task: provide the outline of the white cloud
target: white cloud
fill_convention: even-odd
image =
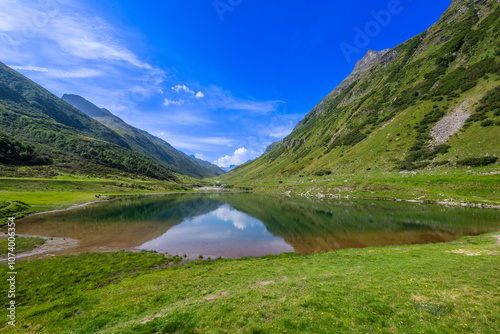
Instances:
[[[184,103],[184,100],[181,99],[177,101],[171,100],[170,100],[166,98],[165,100],[164,98],[164,103],[162,103],[166,106],[173,105],[180,105]]]
[[[93,102],[114,111],[134,112],[145,99],[155,94],[160,94],[159,89],[166,76],[164,71],[158,68],[154,68],[128,47],[137,44],[132,31],[123,31],[95,15],[94,9],[88,9],[84,1],[78,0],[1,0],[0,5],[0,54],[3,62],[7,63],[50,91],[59,96],[65,93],[72,93],[91,97]],[[98,77],[98,82],[91,80]]]
[[[152,69],[150,65],[142,61],[119,40],[115,38],[116,30],[106,21],[86,13],[77,5],[64,1],[46,1],[42,2],[30,0],[2,0],[0,4],[0,35],[4,41],[0,49],[16,49],[18,54],[26,50],[36,49],[36,55],[53,56],[62,63],[72,63],[75,59],[86,60],[95,60],[121,63],[144,69]],[[20,59],[3,59],[10,62]]]
[[[49,69],[44,67],[24,66],[9,65],[12,69],[20,71],[28,71],[45,73],[47,77],[56,78],[88,78],[92,77],[101,76],[105,74],[101,71],[93,69],[82,68],[64,69],[66,70],[56,69]]]
[[[249,227],[253,226],[257,223],[260,223],[256,219],[244,213],[238,211],[229,206],[230,205],[225,204],[214,211],[211,214],[217,217],[217,218],[226,222],[231,222],[236,229],[243,230]]]
[[[199,153],[196,153],[194,154],[195,158],[202,160],[205,160],[206,159],[203,154]]]
[[[215,164],[221,167],[228,167],[232,165],[239,165],[244,163],[251,159],[253,159],[262,154],[262,152],[258,152],[254,150],[249,150],[243,147],[236,150],[233,155],[229,156],[229,155],[222,157],[213,162]]]
[[[195,93],[185,85],[177,85],[171,88],[171,89],[177,92],[178,94],[181,91],[183,91],[190,94],[194,95]]]
[[[27,66],[23,66],[7,65],[10,67],[15,70],[22,70],[40,72],[49,72],[51,71],[47,68],[41,67]]]
[[[195,98],[203,98],[205,95],[200,91],[198,91],[195,96]]]

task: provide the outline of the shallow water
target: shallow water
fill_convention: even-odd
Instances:
[[[254,194],[211,193],[207,194],[178,194],[155,196],[126,197],[69,211],[27,217],[17,224],[17,233],[22,234],[69,238],[79,240],[78,245],[68,249],[51,252],[51,256],[92,251],[112,251],[126,249],[141,249],[178,254],[231,257],[258,256],[287,252],[308,253],[341,249],[392,245],[419,244],[451,241],[466,235],[476,235],[500,230],[500,211],[496,210],[384,201],[356,201],[294,198]]]

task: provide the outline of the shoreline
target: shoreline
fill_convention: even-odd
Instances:
[[[341,200],[339,199],[352,200],[373,200],[382,201],[405,202],[409,203],[432,204],[448,206],[456,206],[477,208],[486,209],[500,209],[500,204],[469,203],[446,201],[421,200],[417,199],[386,198],[375,197],[351,196],[341,196],[333,194],[323,193],[311,194],[305,193],[291,194],[291,191],[281,192],[275,192],[255,191],[252,192],[263,193],[268,193],[277,194],[289,197],[304,197],[309,199],[313,198],[322,199],[326,198],[329,199],[334,199]]]
[[[18,253],[16,255],[16,260],[22,260],[20,261],[30,260],[34,260],[43,255],[49,258],[57,256],[57,255],[49,253],[54,252],[62,251],[74,248],[78,246],[79,240],[74,239],[65,237],[51,237],[36,235],[16,234],[16,237],[35,238],[40,238],[45,240],[44,244],[40,245],[29,251]],[[7,262],[7,258],[0,258],[0,263]],[[0,238],[4,239],[3,238],[3,234]]]
[[[60,209],[54,210],[44,211],[32,213],[25,216],[23,218],[36,215],[45,214],[51,213],[62,212],[83,207],[93,204],[104,202],[108,200],[109,199],[103,198],[103,200],[87,202],[82,204],[76,204],[64,209]]]
[[[373,200],[382,201],[405,202],[410,203],[431,204],[447,206],[452,206],[467,207],[485,209],[500,209],[500,204],[498,205],[478,203],[470,203],[424,200],[417,200],[394,198],[367,197],[357,196],[342,196],[331,194],[327,194],[319,193],[314,195],[306,194],[291,194],[290,191],[282,192],[269,192],[256,190],[252,190],[251,193],[270,194],[276,194],[288,197],[304,197],[309,199],[313,198],[322,199],[326,198],[330,200],[336,199],[339,200]],[[102,200],[93,201],[80,204],[76,204],[64,209],[51,210],[47,211],[42,211],[28,214],[18,220],[21,220],[26,217],[43,214],[62,212],[84,207],[89,205],[106,202],[120,197],[143,196],[179,194],[184,194],[189,192],[166,192],[164,193],[152,193],[134,194],[112,195],[104,195]],[[209,194],[214,192],[214,190],[210,191],[194,191],[189,193]],[[240,191],[222,190],[219,192],[230,193],[241,193]]]
[[[100,203],[104,203],[111,200],[118,198],[124,197],[141,196],[166,195],[177,194],[187,194],[192,193],[207,194],[211,194],[216,191],[209,191],[203,190],[205,191],[181,192],[175,192],[153,193],[126,194],[114,195],[103,195],[101,200],[87,202],[85,203],[72,205],[64,209],[60,209],[30,213],[21,218],[16,220],[21,220],[24,218],[36,215],[54,213],[59,212],[63,212],[75,209],[84,207],[90,205]],[[227,190],[220,190],[220,192],[232,192]],[[234,193],[239,193],[235,191]]]

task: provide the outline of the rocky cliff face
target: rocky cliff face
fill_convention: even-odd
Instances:
[[[368,51],[364,57],[356,63],[355,67],[351,75],[355,74],[359,72],[365,71],[375,64],[379,62],[382,58],[385,55],[391,50],[389,49],[385,49],[387,50],[380,51],[368,50]]]

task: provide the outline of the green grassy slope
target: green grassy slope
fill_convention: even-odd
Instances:
[[[0,150],[1,176],[16,176],[20,174],[36,175],[41,170],[47,176],[53,176],[61,172],[77,174],[102,175],[114,174],[124,176],[140,175],[163,180],[178,181],[171,170],[143,155],[132,151],[129,144],[115,132],[89,117],[20,74],[0,63],[0,140],[2,144]]]
[[[138,129],[127,124],[121,119],[105,109],[99,108],[89,101],[77,95],[64,94],[62,99],[89,116],[93,118],[117,133],[129,146],[133,150],[147,156],[179,173],[198,178],[212,177],[220,175],[224,173],[219,167],[204,161],[190,157],[174,148],[169,143],[146,132]]]
[[[224,182],[255,184],[275,183],[280,180],[291,182],[350,176],[361,179],[368,175],[383,175],[387,173],[396,176],[401,171],[413,171],[435,175],[443,175],[451,171],[461,175],[480,165],[490,165],[477,171],[486,173],[498,170],[500,151],[500,5],[495,1],[474,2],[470,1],[454,1],[438,22],[423,33],[390,50],[378,53],[371,51],[356,66],[354,72],[307,115],[290,134],[261,157],[236,169],[221,177]],[[461,112],[471,114],[459,131],[443,142],[435,143],[431,134],[436,124],[443,124],[445,117]]]
[[[82,254],[75,256],[23,262],[16,264],[20,284],[17,288],[16,301],[17,327],[6,325],[7,317],[0,324],[4,333],[293,333],[495,333],[500,321],[500,311],[498,281],[500,277],[498,240],[489,236],[465,237],[455,242],[436,244],[341,250],[336,252],[301,255],[291,254],[234,260],[200,261],[168,267],[181,259],[147,252],[137,253]],[[8,294],[1,294],[0,301],[5,305]],[[6,272],[1,272],[0,279],[5,280]]]

